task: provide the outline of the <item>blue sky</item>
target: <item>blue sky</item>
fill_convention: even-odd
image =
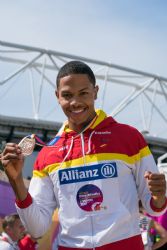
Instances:
[[[159,74],[165,76],[167,75],[166,66],[167,36],[167,17],[166,13],[167,7],[167,2],[164,0],[116,0],[46,0],[31,0],[27,1],[23,0],[0,0],[0,34],[1,40],[16,43],[53,49],[59,51],[111,62],[133,68]]]
[[[23,0],[0,0],[0,40],[9,42],[50,49],[75,55],[82,56],[105,61],[135,69],[141,70],[167,77],[166,63],[167,53],[167,1],[163,0],[81,0],[31,0],[27,1]],[[19,103],[11,100],[13,96],[19,101],[18,94],[21,85],[16,85],[17,81],[17,77],[8,88],[12,87],[8,100],[4,98],[4,102],[0,101],[0,114],[19,116],[19,108],[22,108],[22,113],[28,109],[28,98],[26,90],[24,88],[24,106]],[[3,79],[4,70],[0,67],[0,80]],[[4,95],[4,91],[2,92],[0,86],[0,98]],[[64,120],[64,116],[59,115],[59,118]],[[129,117],[125,119],[131,122]],[[112,99],[113,104],[116,101]]]

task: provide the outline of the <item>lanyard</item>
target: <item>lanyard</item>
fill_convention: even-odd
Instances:
[[[60,137],[59,135],[55,136],[50,142],[46,143],[43,142],[37,135],[33,134],[25,137],[18,143],[20,144],[18,144],[22,151],[22,153],[24,156],[28,156],[28,155],[32,154],[33,151],[35,147],[35,145],[42,146],[52,147],[56,147],[55,144],[59,139]],[[97,118],[97,114],[90,123],[78,134],[75,137],[79,136],[82,133],[90,127],[91,127],[94,122],[95,122]],[[64,127],[61,128],[61,129],[62,130]]]

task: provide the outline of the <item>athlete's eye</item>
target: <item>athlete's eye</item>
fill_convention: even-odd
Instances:
[[[80,95],[83,96],[88,94],[88,92],[84,91],[85,92],[81,92]]]
[[[62,96],[63,97],[66,99],[70,99],[72,96],[72,94],[68,93],[63,93]]]

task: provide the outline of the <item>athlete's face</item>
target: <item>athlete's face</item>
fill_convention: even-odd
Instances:
[[[94,102],[97,97],[98,87],[99,86],[93,86],[88,77],[86,74],[73,74],[64,77],[60,79],[58,90],[56,91],[56,95],[63,111],[67,117],[68,119],[69,124],[69,128],[76,131],[76,132],[80,132],[85,126],[85,125],[95,117],[96,113],[95,114]]]

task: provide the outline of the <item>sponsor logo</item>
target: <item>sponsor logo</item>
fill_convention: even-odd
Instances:
[[[106,164],[102,166],[101,169],[101,173],[104,177],[105,178],[111,178],[115,176],[116,173],[117,175],[116,170],[115,163],[114,165],[112,164]]]
[[[74,168],[66,169],[59,170],[59,177],[60,185],[65,184],[80,182],[95,180],[109,178],[114,178],[118,176],[117,174],[117,170],[116,163],[112,162],[114,163],[100,164],[98,164],[89,166],[79,167]]]
[[[68,145],[62,147],[58,150],[61,151],[65,151],[63,150],[68,149]]]
[[[83,210],[89,212],[94,211],[98,211],[102,209],[108,209],[105,207],[100,205],[103,201],[103,196],[102,192],[99,187],[96,186],[91,184],[87,184],[89,185],[85,185],[78,190],[76,198],[78,206]]]
[[[112,133],[109,131],[100,131],[102,132],[98,131],[95,131],[95,134],[98,135],[98,134],[103,135],[107,135]]]

